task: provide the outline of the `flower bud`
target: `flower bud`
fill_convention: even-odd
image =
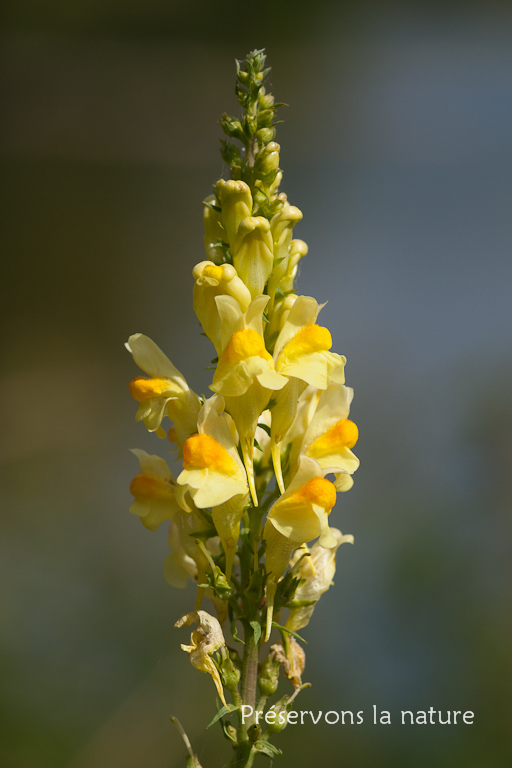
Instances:
[[[237,235],[233,245],[233,254],[234,264],[240,277],[248,288],[253,298],[263,293],[266,284],[272,270],[273,260],[273,243],[270,231],[270,224],[265,217],[252,217],[248,216],[240,223]]]
[[[271,712],[275,712],[276,714],[274,721],[266,719],[267,727],[267,731],[270,733],[277,733],[282,731],[288,723],[287,719],[289,700],[289,696],[285,695],[268,710],[267,715]]]
[[[260,89],[259,102],[261,109],[269,109],[273,107],[275,100],[273,95],[266,93],[264,88]]]
[[[259,152],[256,158],[255,165],[258,174],[265,175],[277,171],[279,168],[280,154],[279,156],[280,149],[280,145],[273,141],[271,141]]]
[[[240,121],[233,117],[225,113],[219,121],[219,123],[223,130],[228,136],[232,138],[236,138],[243,141],[244,139],[244,133]]]
[[[215,205],[216,201],[215,195],[211,195],[204,200],[203,209],[204,245],[206,257],[216,264],[222,262],[223,256],[223,248],[215,244],[226,241],[226,235],[221,223],[220,213],[210,206]]]
[[[222,209],[222,223],[224,227],[227,240],[230,246],[232,246],[238,231],[239,226],[241,221],[247,217],[251,216],[253,203],[250,188],[245,182],[232,180],[227,181],[221,180],[216,184],[216,190]]]
[[[262,696],[269,696],[275,693],[278,687],[279,673],[281,662],[275,658],[275,654],[271,653],[264,662],[261,668],[258,678],[258,687]]]
[[[216,265],[210,261],[202,261],[193,268],[193,276],[195,280],[193,292],[193,308],[203,327],[205,333],[215,346],[218,353],[221,353],[222,323],[215,297],[226,295],[231,296],[236,299],[242,312],[246,312],[251,300],[251,295],[247,287],[237,274],[236,270],[231,264]]]
[[[240,679],[240,670],[236,667],[228,654],[226,653],[223,658],[220,667],[221,674],[224,687],[230,690],[236,689]]]
[[[255,135],[257,140],[259,144],[266,144],[274,139],[275,135],[275,129],[270,126],[261,128],[257,131]]]
[[[258,127],[267,127],[271,125],[274,118],[274,110],[270,109],[266,109],[259,112],[258,117]]]
[[[307,255],[308,251],[308,247],[306,243],[298,238],[291,241],[289,248],[289,255],[286,267],[286,271],[280,282],[280,287],[283,292],[286,292],[293,289],[294,280],[297,274],[299,261]]]

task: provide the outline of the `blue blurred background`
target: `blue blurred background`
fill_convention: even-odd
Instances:
[[[132,332],[145,332],[163,347],[197,392],[207,392],[212,347],[202,336],[191,306],[191,268],[202,259],[201,202],[223,171],[216,121],[224,110],[234,110],[234,61],[255,47],[267,46],[275,98],[290,103],[277,137],[282,147],[283,188],[305,216],[295,233],[311,247],[300,274],[299,291],[329,302],[320,317],[332,329],[336,350],[347,355],[347,383],[355,388],[353,415],[362,435],[356,450],[362,462],[354,488],[338,502],[333,522],[357,541],[339,552],[335,587],[322,599],[307,630],[307,678],[314,686],[296,701],[299,709],[365,710],[365,725],[291,725],[277,741],[286,753],[280,764],[305,768],[314,760],[351,767],[504,768],[512,764],[512,616],[511,611],[512,391],[512,6],[505,2],[327,2],[245,6],[204,2],[12,0],[3,9],[1,167],[4,240],[0,401],[2,405],[0,578],[1,634],[0,749],[6,768],[172,768],[184,765],[184,747],[167,717],[178,714],[206,768],[221,768],[230,749],[216,729],[203,730],[214,713],[212,680],[192,670],[178,644],[186,638],[172,626],[191,605],[194,591],[172,592],[161,578],[167,546],[165,530],[152,535],[129,513],[129,482],[138,469],[129,447],[164,453],[165,446],[136,425],[127,383],[137,372],[122,344]],[[474,726],[401,726],[400,711],[429,709],[475,711]],[[391,711],[392,725],[371,725],[372,705]]]

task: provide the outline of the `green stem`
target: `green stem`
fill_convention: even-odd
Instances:
[[[241,682],[241,695],[243,704],[251,706],[254,712],[255,706],[258,670],[259,650],[258,646],[254,641],[254,632],[250,624],[245,624],[245,640],[244,653],[242,665]],[[254,714],[250,718],[246,718],[250,726],[254,721]]]

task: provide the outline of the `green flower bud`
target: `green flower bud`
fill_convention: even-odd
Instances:
[[[235,690],[240,680],[240,671],[234,664],[227,653],[222,660],[220,668],[221,676],[224,687],[230,690]]]
[[[227,600],[232,596],[233,592],[233,586],[228,580],[225,575],[218,566],[216,566],[213,573],[213,587],[218,596],[222,600]]]
[[[267,726],[268,733],[277,733],[283,731],[287,724],[288,705],[289,703],[289,696],[285,695],[268,710],[267,715],[268,716],[270,712],[275,712],[276,716],[273,723],[271,718],[266,718]]]
[[[244,139],[244,133],[240,121],[233,117],[225,113],[219,121],[219,123],[224,131],[228,136],[232,138],[236,138],[243,141]]]
[[[274,111],[270,109],[262,111],[258,113],[258,127],[266,127],[271,126],[274,118]]]
[[[273,140],[275,136],[275,128],[270,126],[268,127],[259,128],[259,129],[256,133],[256,138],[260,145],[264,145]]]
[[[276,660],[274,655],[270,654],[264,662],[261,668],[258,678],[258,687],[261,694],[265,696],[270,696],[276,692],[278,685],[280,665],[280,662]]]
[[[275,100],[273,95],[265,93],[265,89],[263,87],[260,92],[259,101],[259,105],[263,110],[272,108],[274,104]]]

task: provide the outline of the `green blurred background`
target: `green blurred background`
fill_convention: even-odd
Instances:
[[[212,347],[201,335],[191,307],[191,269],[202,257],[201,202],[223,171],[216,120],[224,110],[234,110],[234,58],[266,45],[276,98],[290,103],[278,132],[288,198],[305,212],[296,234],[311,246],[301,272],[298,290],[327,301],[321,319],[332,329],[336,350],[347,355],[347,383],[356,388],[353,415],[362,435],[356,451],[363,461],[353,490],[338,502],[332,522],[357,541],[339,552],[336,586],[324,597],[307,629],[307,678],[314,686],[298,698],[299,709],[365,710],[364,726],[291,725],[277,741],[286,753],[279,764],[304,768],[314,761],[351,768],[463,768],[500,768],[511,765],[512,671],[511,614],[512,386],[511,233],[512,171],[512,6],[505,2],[336,2],[260,4],[118,0],[12,0],[3,7],[1,173],[4,228],[0,400],[2,406],[0,574],[0,751],[5,768],[172,768],[184,765],[185,749],[167,717],[180,716],[206,768],[223,767],[229,748],[215,728],[203,730],[214,713],[212,680],[194,671],[178,646],[186,638],[172,623],[192,605],[193,589],[173,593],[161,578],[167,535],[149,533],[128,513],[130,481],[138,467],[128,447],[164,452],[164,445],[136,425],[127,383],[137,372],[122,344],[132,332],[145,332],[161,345],[197,391],[207,391]],[[401,726],[399,710],[426,710],[474,710],[474,726]],[[391,711],[392,726],[370,725],[372,705]]]

